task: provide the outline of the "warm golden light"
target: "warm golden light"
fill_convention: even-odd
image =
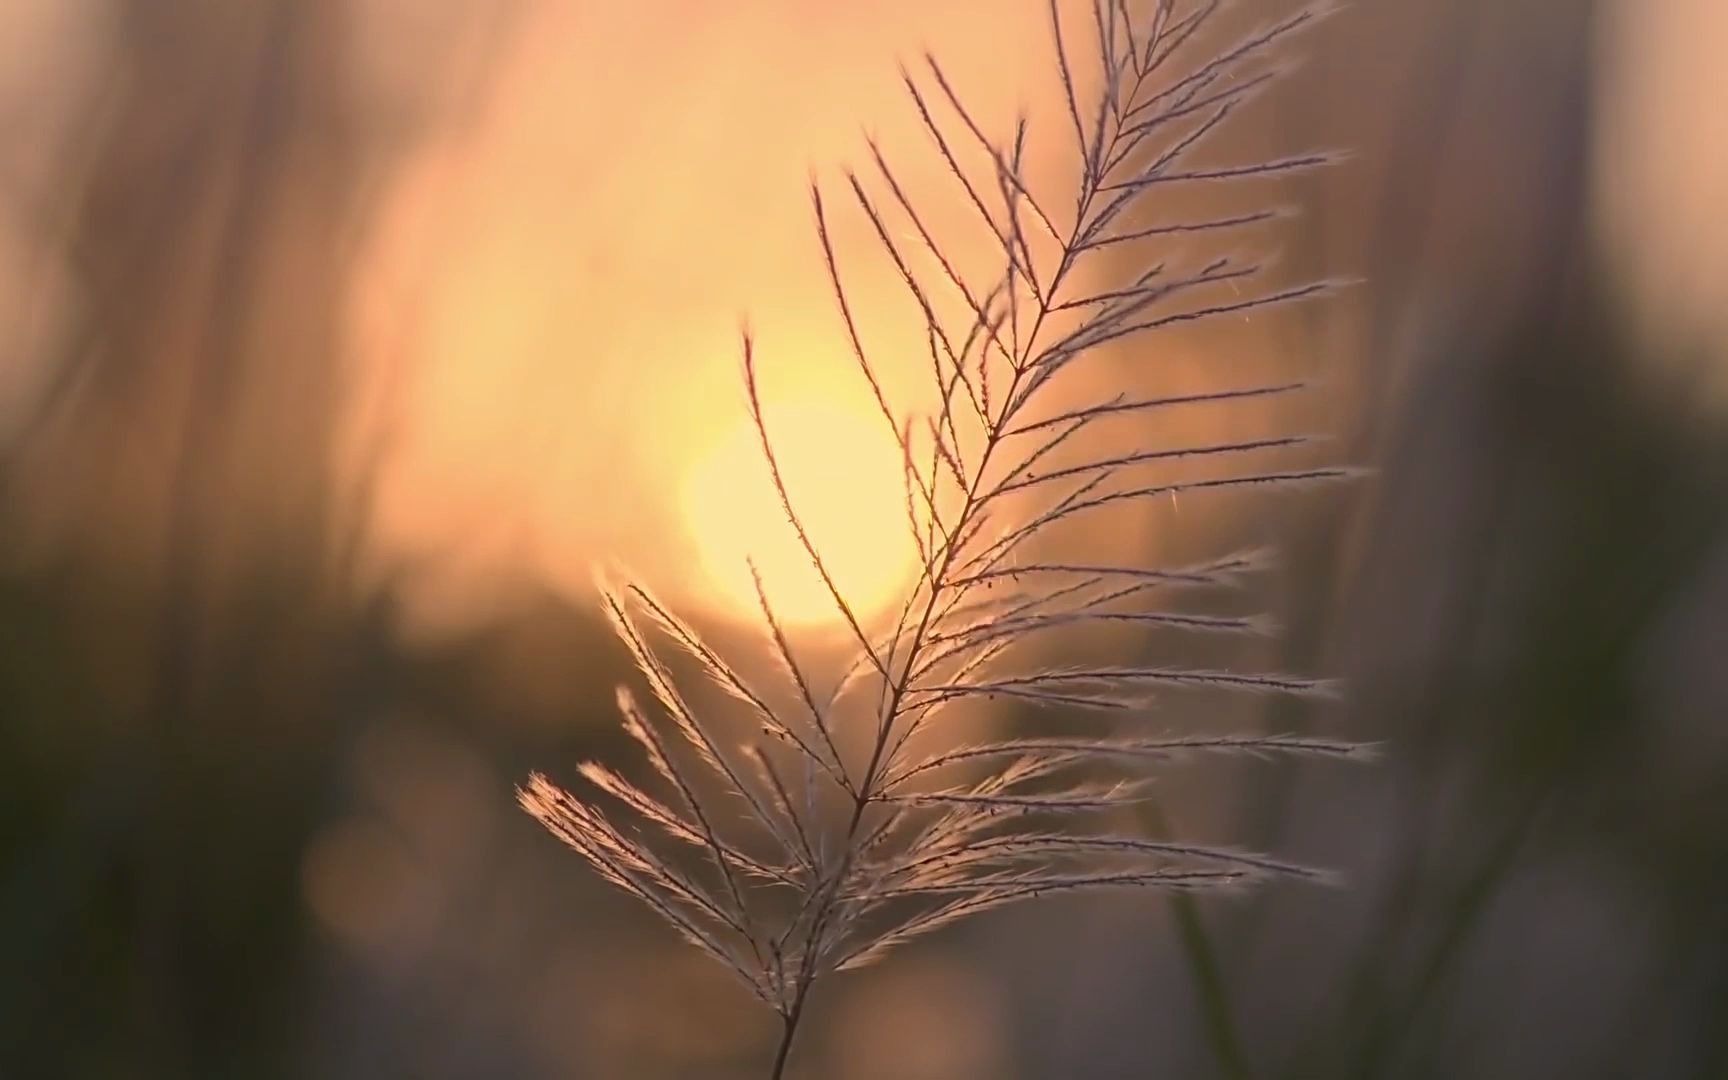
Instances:
[[[898,597],[917,558],[907,522],[897,449],[882,419],[837,405],[810,400],[764,407],[770,438],[794,507],[838,589],[861,619],[884,612]],[[772,483],[756,429],[743,417],[721,440],[697,457],[682,484],[681,509],[685,527],[696,549],[707,586],[728,606],[751,613],[759,606],[748,563],[754,561],[778,619],[807,626],[841,620],[832,597],[789,524]]]

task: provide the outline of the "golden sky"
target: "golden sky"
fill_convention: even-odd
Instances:
[[[734,501],[718,477],[752,482],[738,369],[737,326],[746,317],[758,336],[765,397],[791,457],[817,466],[802,487],[847,498],[815,515],[877,521],[849,504],[884,498],[883,465],[818,258],[805,186],[813,174],[840,191],[844,166],[866,166],[865,135],[873,133],[935,219],[956,199],[899,83],[898,63],[935,51],[988,129],[1001,133],[1023,105],[1046,140],[1063,136],[1042,2],[1011,0],[666,0],[662,2],[359,0],[369,90],[378,100],[434,101],[447,115],[393,173],[365,247],[355,314],[368,379],[355,414],[389,435],[374,535],[380,555],[416,554],[424,615],[470,615],[509,576],[585,591],[593,561],[619,557],[663,586],[735,604],[744,552],[784,564],[788,542],[745,492]],[[1653,322],[1693,336],[1728,337],[1728,264],[1718,194],[1728,183],[1728,133],[1714,45],[1728,30],[1728,9],[1713,0],[1622,0],[1600,24],[1603,135],[1597,167],[1606,233]],[[43,249],[53,233],[31,217],[30,192],[51,189],[103,83],[99,0],[13,0],[0,11],[0,104],[10,132],[0,156],[8,197],[0,224],[0,315],[13,330],[0,366],[0,426],[39,381],[45,342],[76,285]],[[909,360],[884,376],[905,395],[923,375],[915,333],[892,278],[854,214],[835,227],[872,322]],[[889,587],[900,532],[842,526],[870,590]],[[438,100],[472,84],[483,89],[473,101]],[[1274,130],[1255,152],[1291,150]],[[1032,160],[1062,163],[1034,136]]]
[[[638,570],[695,590],[737,597],[745,552],[783,563],[786,540],[774,520],[753,511],[762,495],[740,494],[737,514],[714,485],[752,457],[739,449],[746,419],[739,377],[738,324],[746,317],[757,335],[770,414],[783,411],[787,457],[821,457],[828,478],[802,484],[819,499],[824,487],[897,500],[897,464],[851,363],[820,264],[807,191],[810,176],[841,184],[843,166],[867,163],[865,133],[875,134],[911,186],[949,193],[899,80],[897,62],[934,50],[983,116],[1007,124],[1048,65],[1042,6],[992,2],[828,4],[781,0],[698,3],[539,5],[511,32],[481,119],[429,150],[410,170],[374,253],[364,317],[379,341],[405,313],[420,320],[402,388],[413,423],[398,442],[380,527],[386,542],[438,548],[456,604],[486,587],[487,568],[533,562],[571,586],[585,586],[593,559],[620,553]],[[856,253],[863,286],[886,296],[894,286],[855,219],[846,218],[837,242]],[[901,559],[905,535],[898,501],[856,541]],[[864,568],[859,587],[881,590],[895,579]]]

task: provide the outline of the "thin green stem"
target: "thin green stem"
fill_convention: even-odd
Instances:
[[[1254,1075],[1243,1048],[1225,978],[1215,949],[1198,904],[1193,897],[1178,893],[1171,898],[1170,903],[1194,985],[1204,1030],[1216,1061],[1219,1075],[1227,1080],[1252,1080]]]
[[[1387,1058],[1397,1051],[1446,977],[1462,959],[1463,946],[1476,929],[1500,885],[1516,863],[1547,802],[1546,791],[1532,796],[1512,817],[1456,891],[1440,931],[1403,994],[1383,996],[1369,1022],[1351,1077],[1366,1080],[1381,1074]]]
[[[1225,1080],[1252,1080],[1254,1075],[1243,1046],[1218,953],[1197,902],[1192,896],[1176,892],[1169,901],[1193,985],[1206,1037],[1216,1061],[1218,1074]],[[1147,802],[1145,812],[1155,833],[1168,836],[1171,831],[1161,808],[1156,802]]]

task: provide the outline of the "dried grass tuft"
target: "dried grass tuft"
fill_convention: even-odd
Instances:
[[[1152,693],[1166,690],[1327,695],[1329,683],[1295,676],[1143,666],[1038,667],[1023,645],[1075,627],[1116,625],[1210,634],[1268,634],[1269,619],[1185,613],[1176,604],[1187,589],[1233,589],[1268,560],[1263,552],[1238,553],[1198,566],[1081,565],[1022,558],[1041,533],[1101,509],[1186,493],[1287,490],[1346,479],[1352,470],[1243,465],[1313,439],[1301,433],[1232,442],[1144,448],[1050,468],[1055,452],[1105,420],[1301,392],[1302,382],[1242,386],[1136,401],[1124,396],[1050,412],[1051,388],[1088,355],[1173,325],[1317,299],[1336,287],[1328,281],[1265,285],[1266,260],[1223,256],[1186,269],[1151,259],[1154,240],[1227,238],[1284,216],[1279,206],[1186,221],[1146,216],[1153,195],[1175,185],[1249,183],[1333,161],[1323,152],[1222,165],[1194,160],[1233,112],[1279,77],[1265,61],[1326,11],[1308,7],[1208,53],[1194,47],[1220,4],[1163,0],[1137,22],[1126,0],[1094,0],[1089,36],[1066,24],[1053,0],[1049,17],[1077,171],[1072,203],[1037,195],[1023,162],[1026,122],[1000,143],[986,136],[934,57],[903,76],[914,109],[997,255],[994,279],[970,282],[876,145],[869,146],[880,192],[849,174],[843,191],[865,217],[925,324],[933,405],[919,413],[891,404],[866,345],[831,234],[831,201],[812,184],[816,236],[854,360],[902,454],[906,519],[923,563],[888,632],[873,634],[830,574],[781,479],[774,435],[761,410],[754,342],[743,336],[743,374],[753,420],[787,520],[854,638],[858,657],[829,695],[818,692],[759,582],[762,624],[785,687],[758,688],[642,587],[602,583],[604,608],[647,680],[659,717],[620,691],[625,727],[643,748],[665,795],[651,794],[595,762],[580,769],[590,784],[684,854],[665,856],[595,806],[537,774],[521,789],[521,804],[616,886],[640,898],[786,1019],[786,1034],[772,1072],[779,1077],[811,987],[827,974],[873,962],[893,947],[966,916],[1034,896],[1093,889],[1221,890],[1274,878],[1323,879],[1321,872],[1254,852],[1117,834],[1098,820],[1144,797],[1147,767],[1203,754],[1360,758],[1366,750],[1344,741],[1276,735],[1155,736],[1141,730]],[[963,745],[937,737],[944,712],[974,699],[1115,717],[1115,735],[1059,735]],[[727,694],[762,734],[754,744],[731,747],[691,708],[645,630],[647,623]],[[1115,267],[1144,250],[1144,271],[1110,288],[1076,289],[1081,267],[1105,251]],[[1082,100],[1074,74],[1085,63],[1103,75],[1096,100]],[[1153,480],[1148,470],[1180,461],[1190,472],[1181,480]]]

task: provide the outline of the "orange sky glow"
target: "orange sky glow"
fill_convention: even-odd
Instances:
[[[752,447],[739,375],[738,325],[754,329],[765,397],[802,494],[867,608],[881,604],[910,574],[896,466],[845,343],[813,234],[807,187],[812,175],[843,197],[846,166],[870,172],[865,137],[874,135],[932,221],[969,217],[906,99],[897,65],[933,51],[989,131],[1005,132],[1020,107],[1034,120],[1028,160],[1059,191],[1066,145],[1043,4],[980,0],[578,2],[533,0],[491,8],[458,0],[354,0],[368,44],[360,61],[371,105],[426,97],[425,72],[484,69],[476,102],[411,145],[366,232],[353,311],[364,375],[354,388],[350,472],[380,468],[379,502],[367,533],[380,567],[411,559],[415,613],[427,628],[467,623],[500,600],[499,581],[540,582],[585,599],[595,564],[619,561],[681,599],[727,616],[752,615],[746,556],[757,559],[792,622],[821,623],[824,601],[776,513]],[[1703,108],[1714,73],[1700,28],[1724,19],[1713,0],[1628,3],[1603,23],[1603,129],[1598,176],[1606,238],[1655,325],[1722,336],[1722,244],[1696,242],[1718,228],[1712,196],[1724,171],[1722,111]],[[18,189],[52,188],[53,140],[72,137],[105,80],[95,0],[16,0],[1,18],[0,100],[22,103],[4,171]],[[37,390],[59,312],[75,302],[76,280],[38,252],[38,222],[0,221],[0,310],[16,333],[0,369],[0,427]],[[917,405],[927,373],[919,324],[859,214],[837,214],[834,234],[896,405]],[[1160,340],[1161,373],[1253,382],[1259,349],[1232,342],[1227,364],[1173,338]],[[960,261],[988,254],[983,233],[958,231],[947,238]],[[464,32],[475,11],[507,9],[494,36]],[[1275,131],[1254,133],[1258,150],[1291,150]],[[1281,378],[1317,349],[1287,355]],[[57,78],[67,93],[38,93]]]
[[[811,227],[810,178],[843,185],[843,168],[867,163],[865,137],[874,134],[918,197],[955,198],[899,81],[897,62],[935,51],[984,117],[1004,123],[1038,91],[1047,30],[1035,7],[989,3],[835,5],[753,0],[725,5],[542,4],[511,35],[480,120],[422,157],[406,178],[373,256],[361,317],[377,341],[389,341],[405,311],[424,321],[407,347],[409,375],[391,387],[414,421],[394,442],[378,530],[385,546],[437,550],[442,588],[431,589],[426,617],[464,610],[498,567],[532,565],[565,588],[586,589],[591,562],[612,557],[689,597],[730,612],[755,603],[744,558],[754,557],[789,619],[809,624],[830,616],[763,479],[739,383],[738,323],[747,318],[757,336],[764,388],[798,495],[866,609],[888,602],[911,565],[895,452],[847,350]],[[889,268],[879,266],[862,218],[841,217],[835,240],[854,262],[862,303],[891,310],[872,319],[912,362],[883,371],[892,393],[917,393],[922,348]]]

